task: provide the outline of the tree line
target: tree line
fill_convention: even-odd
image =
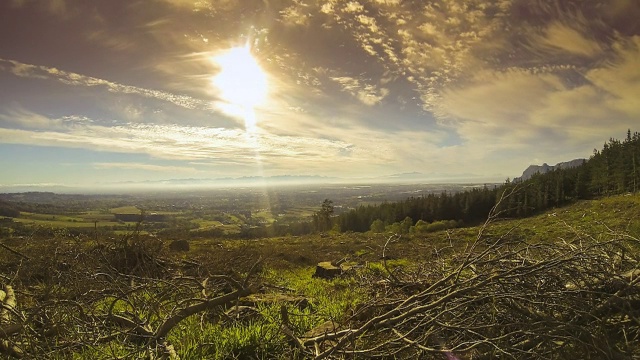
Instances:
[[[561,206],[577,200],[638,191],[640,187],[640,134],[629,130],[624,140],[609,139],[600,150],[595,149],[592,156],[581,165],[573,168],[563,169],[556,169],[544,174],[535,174],[530,179],[519,181],[506,180],[504,184],[498,186],[474,188],[463,192],[434,194],[418,197],[411,197],[403,201],[374,205],[360,206],[344,213],[332,220],[339,225],[341,231],[361,232],[379,229],[382,224],[391,230],[407,228],[406,223],[411,222],[412,226],[437,223],[462,224],[472,225],[483,221],[505,191],[509,192],[518,186],[517,191],[500,205],[500,210],[507,217],[526,217],[554,207]]]

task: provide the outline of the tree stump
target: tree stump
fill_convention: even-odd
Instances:
[[[334,278],[342,273],[341,268],[333,265],[332,263],[327,261],[328,262],[321,262],[317,264],[315,274],[311,277],[325,279],[330,279]]]
[[[186,240],[174,240],[176,241],[172,241],[169,245],[169,249],[173,251],[181,251],[188,252],[190,249],[189,242]]]

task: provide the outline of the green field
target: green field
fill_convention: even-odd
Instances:
[[[191,222],[196,224],[199,226],[198,230],[202,230],[219,227],[223,226],[222,222],[218,221],[212,220],[194,219],[196,220],[191,220]]]
[[[271,223],[275,221],[275,219],[270,210],[263,210],[261,211],[257,211],[253,213],[252,214],[252,218],[255,219],[266,222],[267,223]]]
[[[135,206],[121,206],[123,207],[112,208],[108,211],[113,214],[140,214],[143,212]]]
[[[20,223],[28,225],[46,227],[63,228],[67,227],[72,228],[88,228],[119,225],[118,224],[112,215],[79,214],[72,216],[48,214],[38,214],[26,212],[21,212],[19,218],[14,218],[14,221]]]

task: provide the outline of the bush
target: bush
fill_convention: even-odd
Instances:
[[[420,219],[416,224],[416,225],[412,227],[410,232],[415,233],[429,233],[459,227],[462,223],[454,220],[448,220],[434,221],[433,223],[429,223]]]

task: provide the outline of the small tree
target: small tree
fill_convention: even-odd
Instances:
[[[385,230],[385,225],[383,221],[379,219],[377,219],[373,221],[370,227],[371,232],[376,233],[383,233]]]
[[[333,201],[329,200],[330,199],[325,199],[322,204],[320,210],[313,215],[313,219],[316,230],[321,231],[326,231],[332,228],[332,220],[331,218],[334,212]]]
[[[402,234],[408,234],[410,231],[411,226],[413,225],[413,221],[411,217],[407,216],[400,224],[400,229]]]

